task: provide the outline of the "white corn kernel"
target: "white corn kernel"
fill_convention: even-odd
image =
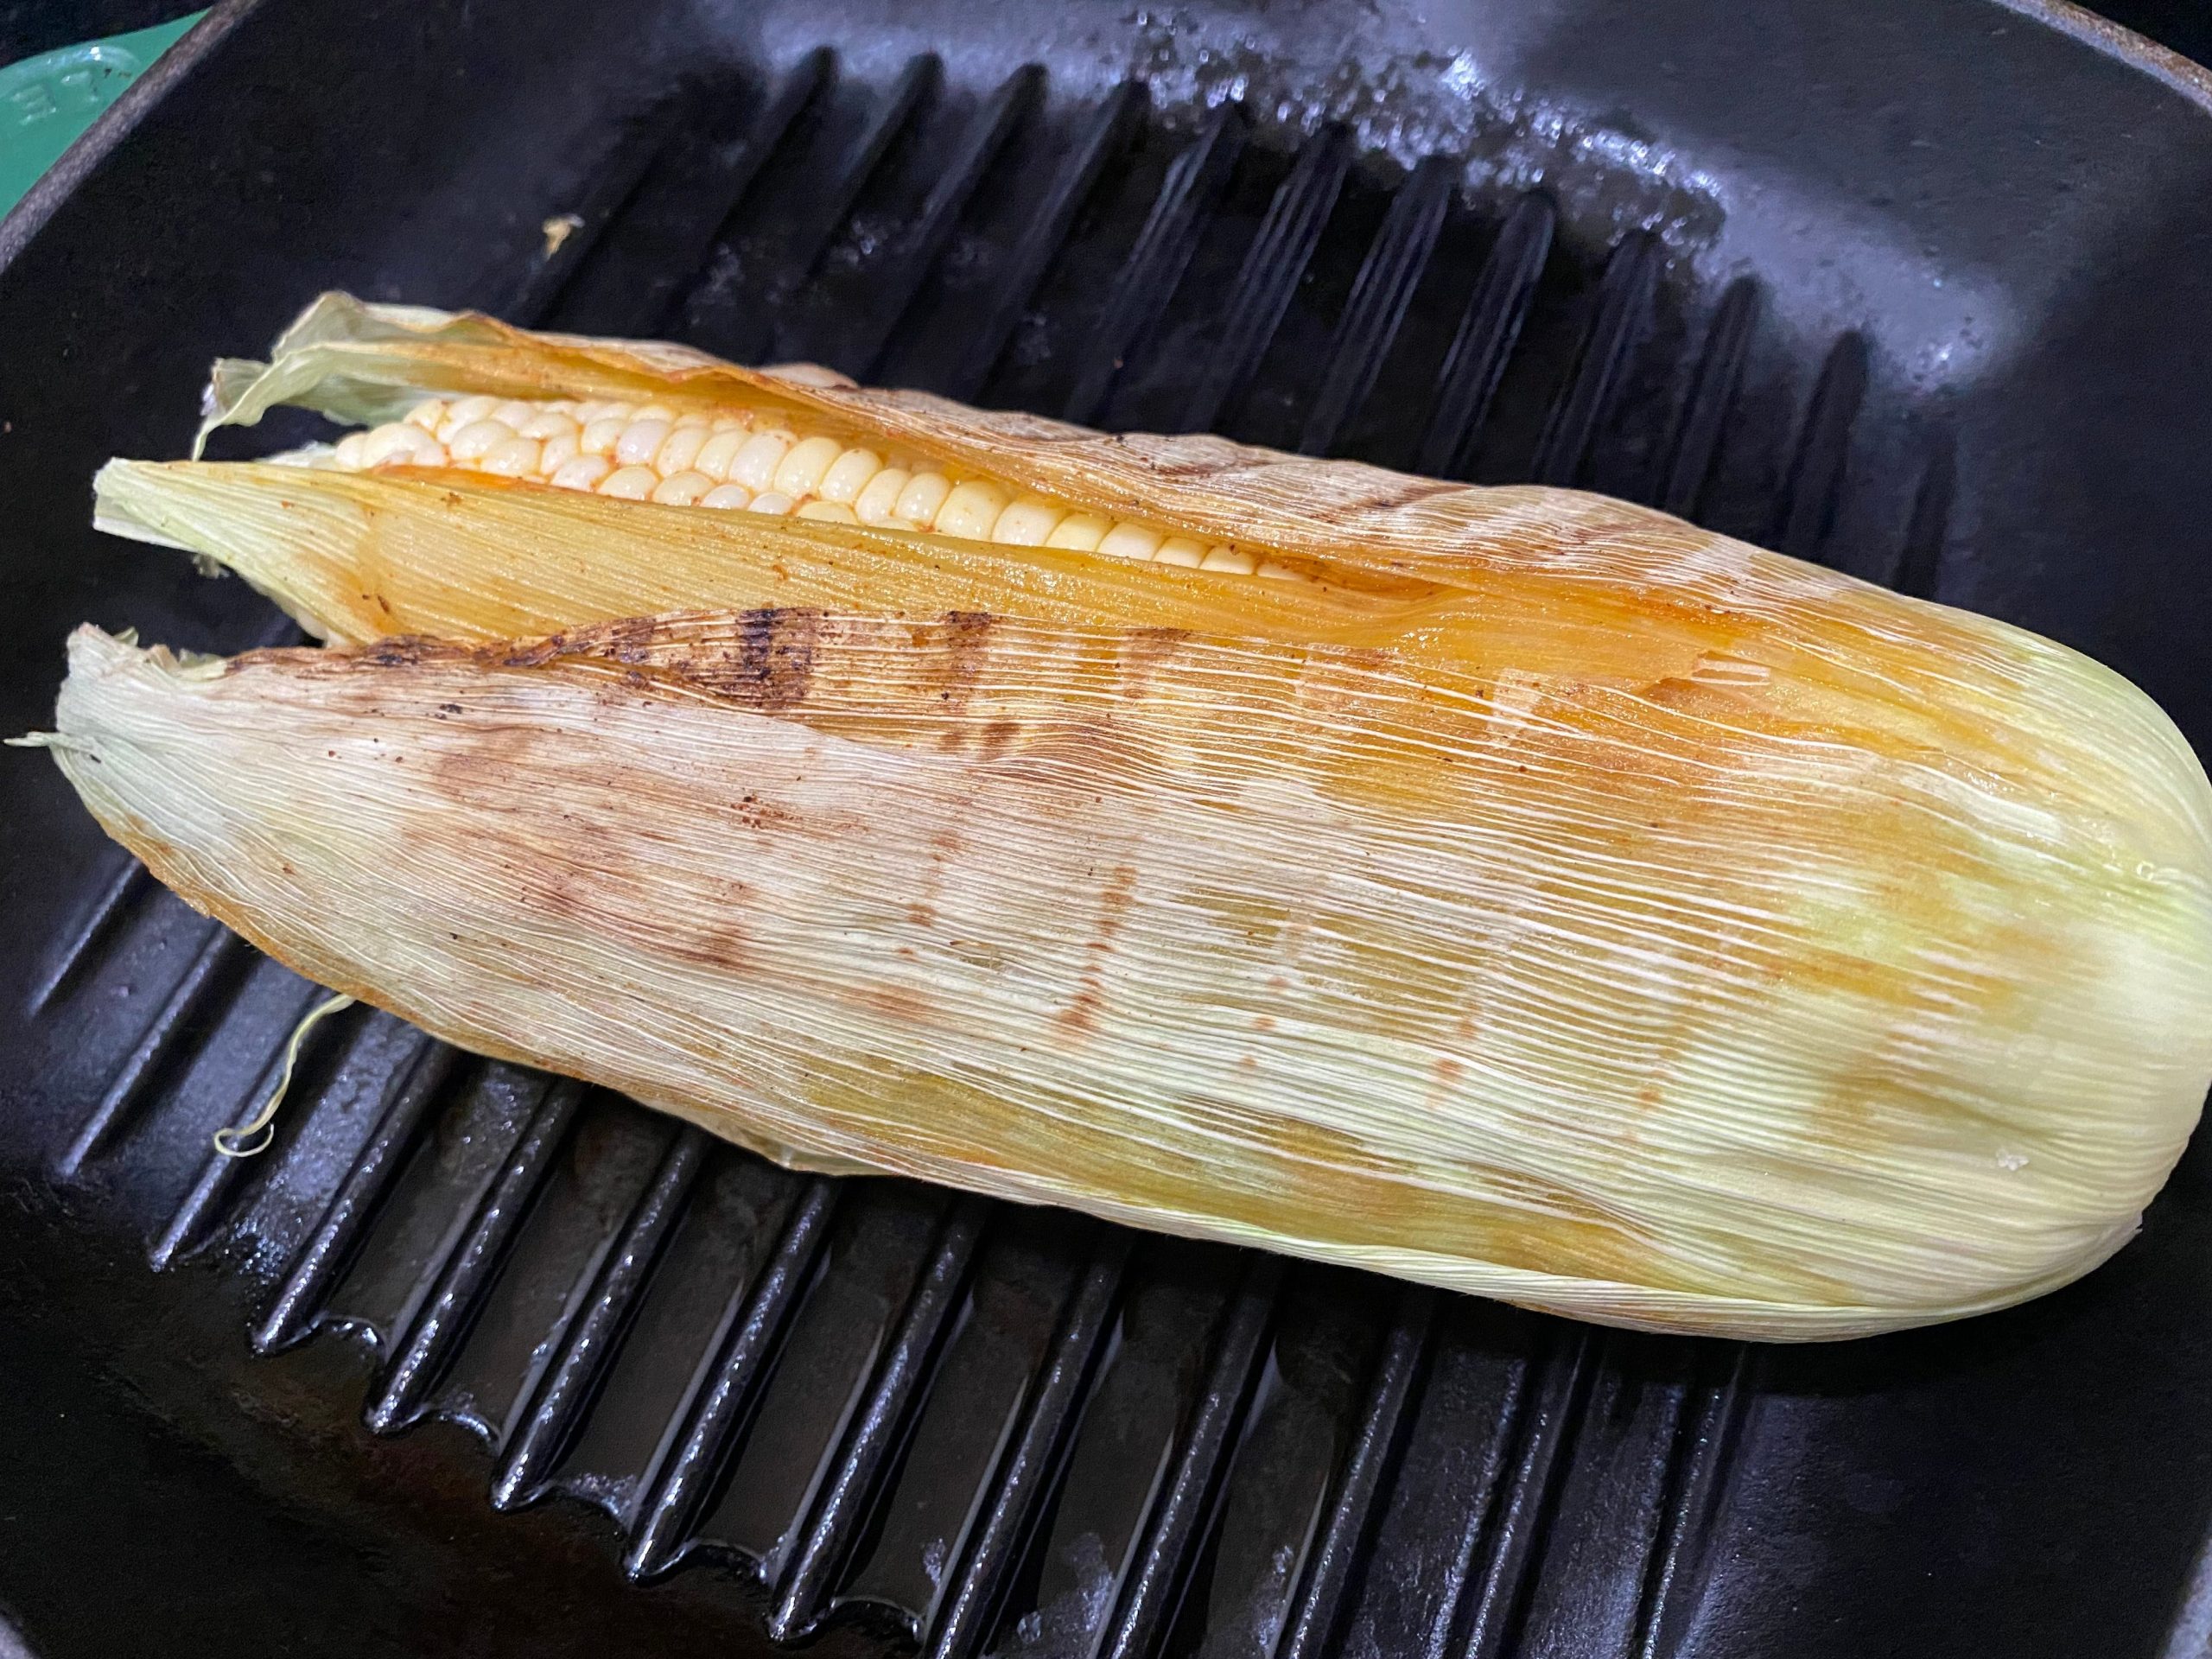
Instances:
[[[729,467],[727,475],[729,481],[739,483],[757,492],[768,489],[773,480],[777,467],[795,441],[789,432],[772,430],[756,434],[742,445]]]
[[[732,463],[749,436],[741,427],[727,429],[715,429],[701,446],[691,462],[693,467],[718,480],[727,479]]]
[[[877,454],[866,448],[855,448],[843,450],[823,474],[817,492],[824,501],[849,504],[855,502],[867,485],[884,468],[882,460]]]
[[[543,441],[563,435],[573,435],[579,430],[578,424],[569,414],[555,410],[541,409],[517,425],[518,435]]]
[[[664,505],[690,505],[715,486],[715,481],[702,473],[687,469],[665,478],[652,492],[650,499]]]
[[[679,424],[669,433],[652,458],[652,465],[665,478],[692,469],[696,456],[709,436],[709,429],[699,424]]]
[[[449,406],[444,398],[430,398],[416,404],[404,417],[406,423],[418,427],[435,436],[448,414]]]
[[[1009,492],[988,480],[967,480],[953,488],[937,514],[935,528],[938,533],[968,539],[988,540],[997,520],[1010,502]]]
[[[632,420],[624,430],[613,450],[614,458],[621,466],[644,465],[651,461],[671,431],[673,423],[664,419],[646,418]]]
[[[752,493],[741,485],[725,483],[717,486],[701,498],[697,505],[722,510],[741,509],[748,506],[753,498]]]
[[[848,504],[823,499],[812,499],[798,506],[794,516],[799,518],[817,521],[857,524],[857,516]]]
[[[665,421],[672,426],[677,418],[676,410],[667,406],[650,403],[631,410],[630,416],[631,421],[658,420]]]
[[[1000,514],[990,535],[995,543],[1014,545],[1042,545],[1066,512],[1065,509],[1034,494],[1017,498]]]
[[[1262,578],[1288,580],[1305,580],[1303,574],[1275,561],[1262,561],[1257,567],[1256,575]]]
[[[510,427],[496,420],[486,418],[473,423],[457,431],[447,442],[453,459],[461,461],[479,461],[498,445],[516,435]]]
[[[437,441],[421,429],[399,422],[377,427],[366,435],[360,451],[362,466],[374,467],[390,464],[423,464],[416,458],[425,451],[440,448]]]
[[[897,502],[911,475],[903,468],[887,467],[874,474],[852,503],[858,520],[862,524],[880,525],[892,523]]]
[[[643,466],[626,466],[616,470],[604,479],[596,487],[599,493],[624,499],[645,500],[662,481],[650,468]]]
[[[450,406],[435,434],[442,442],[450,444],[454,436],[463,429],[491,416],[501,400],[487,396],[477,395],[462,399]]]
[[[940,510],[953,488],[949,479],[940,473],[920,473],[912,477],[902,489],[893,511],[894,518],[915,529],[925,531],[933,527]]]
[[[511,477],[534,475],[539,471],[540,446],[536,440],[517,435],[505,440],[496,445],[480,459],[480,467],[484,472]]]
[[[1096,549],[1101,554],[1147,562],[1155,555],[1164,537],[1159,533],[1127,522],[1117,524],[1103,537]]]
[[[1227,544],[1217,544],[1208,550],[1199,566],[1201,569],[1246,575],[1253,574],[1256,567],[1256,559],[1251,555],[1242,552]]]
[[[564,462],[551,474],[550,481],[558,487],[583,491],[593,491],[613,469],[611,462],[603,455],[579,455]]]
[[[538,466],[539,472],[550,475],[577,456],[579,451],[577,433],[572,427],[569,431],[547,436],[543,442]]]
[[[1204,560],[1205,546],[1192,537],[1168,537],[1160,543],[1154,556],[1154,563],[1184,568],[1198,568]]]
[[[611,454],[629,423],[626,416],[616,415],[596,419],[586,424],[580,435],[580,448],[582,454],[597,455]]]
[[[828,470],[842,452],[842,447],[836,440],[824,436],[805,438],[794,446],[779,464],[772,480],[774,487],[796,499],[815,493]]]
[[[539,412],[537,407],[523,400],[511,398],[500,401],[488,417],[500,422],[518,432],[522,426],[535,417]]]
[[[1100,514],[1086,512],[1073,512],[1062,519],[1046,538],[1044,544],[1050,547],[1090,551],[1097,550],[1103,538],[1114,528],[1113,521]]]
[[[716,414],[710,422],[712,431],[717,435],[734,431],[744,431],[749,429],[752,422],[743,411]]]
[[[339,441],[334,448],[332,459],[339,467],[350,470],[358,470],[365,465],[362,453],[369,433],[358,430],[348,434]]]
[[[749,505],[748,511],[775,516],[788,516],[792,511],[794,504],[790,496],[779,491],[770,490],[757,494]]]

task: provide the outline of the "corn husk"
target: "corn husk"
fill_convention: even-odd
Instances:
[[[1784,1337],[1851,1334],[1960,1315],[2049,1289],[2116,1249],[2177,1154],[2205,1091],[2210,791],[2184,741],[2141,694],[2083,658],[2001,625],[1902,598],[1620,504],[1567,491],[1470,489],[1198,438],[1111,437],[796,371],[747,372],[675,347],[528,334],[488,320],[324,297],[262,363],[218,365],[209,428],[294,402],[351,422],[396,418],[431,391],[748,405],[1058,500],[1261,550],[1296,581],[1260,581],[1058,550],[607,499],[456,470],[348,473],[297,464],[112,463],[98,482],[101,524],[238,569],[325,639],[429,633],[468,643],[568,630],[550,645],[376,646],[365,656],[186,668],[86,636],[56,742],[95,810],[185,891],[299,966],[474,1046],[601,1079],[795,1164],[885,1167],[1212,1236],[1247,1239],[1618,1323]],[[690,607],[802,607],[873,617],[785,613],[613,621]]]
[[[692,607],[804,607],[925,619],[959,610],[1085,626],[1170,627],[1296,644],[1366,647],[1509,683],[1531,702],[1597,686],[1647,695],[1714,698],[1726,716],[1904,752],[1918,751],[2125,817],[2138,804],[2201,828],[2211,821],[2202,768],[2163,713],[2109,670],[2018,628],[1904,596],[1610,499],[1572,490],[1460,486],[1355,463],[1281,454],[1208,435],[1104,435],[1020,413],[978,410],[925,394],[865,389],[810,365],[747,370],[675,345],[530,333],[478,315],[369,303],[335,293],[320,297],[276,344],[270,361],[219,361],[207,393],[206,435],[289,403],[353,423],[395,417],[429,393],[647,398],[675,408],[768,405],[867,442],[907,448],[1055,498],[1251,548],[1282,560],[1303,579],[1286,582],[1129,563],[1094,554],[605,499],[457,470],[323,471],[296,464],[112,461],[97,479],[97,524],[114,532],[191,551],[244,575],[320,639],[355,645],[396,634],[486,642]]]
[[[1789,1339],[1863,1334],[1995,1308],[2070,1281],[2120,1248],[2181,1149],[2212,1074],[2212,896],[2207,784],[2184,745],[2139,693],[2076,657],[1972,619],[1849,594],[1834,611],[1764,589],[1716,622],[1767,674],[1578,677],[1566,660],[1487,652],[1479,610],[1442,645],[1313,644],[1072,620],[715,613],[602,624],[518,646],[403,642],[188,664],[80,629],[51,745],[89,807],[166,882],[299,970],[467,1047],[593,1079],[772,1154],[857,1164],[1206,1237],[1252,1243],[1619,1325]],[[1605,586],[1589,573],[1563,585],[1562,611]],[[1739,596],[1761,567],[1732,552]]]

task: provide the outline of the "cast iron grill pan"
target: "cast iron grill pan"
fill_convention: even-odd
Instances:
[[[506,1511],[561,1497],[603,1513],[593,1544],[645,1582],[706,1563],[747,1586],[733,1629],[946,1656],[1507,1656],[2181,1654],[2194,1628],[2184,1586],[2212,1495],[2202,1173],[2185,1170],[2142,1243],[2082,1287],[1971,1326],[1815,1351],[1628,1336],[1249,1252],[1187,1243],[904,1183],[792,1175],[598,1090],[463,1055],[366,1009],[320,1027],[270,1154],[246,1164],[214,1155],[210,1133],[251,1113],[315,989],[162,892],[20,758],[11,882],[60,886],[9,945],[18,984],[0,1039],[18,1071],[0,1145],[63,1237],[130,1236],[177,1295],[245,1305],[259,1354],[353,1338],[315,1385],[383,1436],[435,1419],[468,1430],[422,1454]],[[382,14],[407,45],[378,66],[357,28],[325,42],[339,99],[383,92],[381,126],[298,88],[188,162],[178,131],[333,20],[307,5],[238,10],[207,60],[149,91],[137,132],[0,274],[0,323],[55,315],[57,270],[120,298],[131,274],[71,266],[167,181],[194,180],[183,249],[134,248],[152,285],[98,332],[108,357],[1,368],[7,489],[57,454],[175,452],[202,359],[251,348],[326,283],[483,306],[537,327],[678,338],[747,362],[810,358],[860,378],[1119,428],[1194,429],[1482,481],[1535,480],[1602,489],[1923,595],[1999,599],[2038,573],[1986,574],[2006,474],[2074,463],[1978,435],[1988,417],[1892,362],[1894,316],[1808,327],[1802,250],[1722,259],[1691,159],[1555,158],[1544,177],[1484,138],[1385,128],[1355,99],[1267,103],[1263,48],[1230,28],[1214,75],[1155,51],[1153,73],[1098,74],[1065,35],[1024,40],[1015,16],[723,22],[713,48],[671,58],[656,14],[625,59],[567,85],[569,109],[429,197],[513,177],[512,200],[480,194],[473,245],[369,189],[371,233],[346,245],[347,170],[421,167],[390,129],[454,96],[452,54],[516,75],[503,112],[543,108],[516,18],[469,28]],[[27,491],[44,543],[10,547],[42,629],[10,669],[12,730],[44,708],[60,629],[86,613],[191,645],[296,639],[264,603],[81,530],[85,467]],[[266,290],[209,289],[164,317],[167,283],[228,259]],[[30,569],[44,546],[90,549],[98,597]],[[2147,99],[2150,83],[2051,35],[2077,70]],[[273,1389],[282,1361],[238,1367],[234,1389]],[[573,152],[566,169],[525,167],[524,141]],[[1840,214],[1814,260],[1853,258]]]

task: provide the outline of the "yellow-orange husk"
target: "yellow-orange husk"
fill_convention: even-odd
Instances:
[[[432,393],[647,399],[677,409],[763,408],[1079,505],[1251,549],[1300,576],[1287,582],[1160,567],[1094,554],[613,499],[452,469],[353,473],[269,463],[112,461],[98,479],[98,523],[118,532],[189,550],[239,571],[321,638],[345,644],[411,632],[476,642],[685,608],[798,606],[928,618],[958,609],[1083,625],[1170,626],[1294,643],[1374,647],[1512,683],[1516,699],[1593,684],[1632,691],[1688,682],[1752,715],[1912,751],[2092,801],[2160,792],[2165,810],[2206,819],[2202,772],[2164,715],[2108,671],[2020,629],[1888,591],[1596,494],[1540,487],[1469,488],[1353,463],[1279,454],[1206,435],[1103,435],[1019,413],[978,410],[923,394],[863,389],[817,369],[742,369],[679,346],[535,334],[479,315],[369,303],[334,293],[315,302],[261,362],[226,359],[215,366],[206,432],[292,402],[350,422],[388,419]]]

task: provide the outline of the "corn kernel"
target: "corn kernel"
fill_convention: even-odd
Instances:
[[[749,435],[741,426],[714,430],[701,447],[690,464],[716,480],[727,480],[731,465]]]
[[[696,458],[710,435],[709,429],[702,424],[679,424],[670,432],[659,447],[651,463],[664,478],[693,469]]]
[[[1001,512],[990,535],[995,543],[1014,545],[1041,545],[1066,514],[1066,510],[1043,498],[1032,494],[1017,498]]]
[[[913,475],[902,488],[893,509],[893,517],[900,522],[919,531],[931,529],[952,487],[950,480],[940,473],[923,473]]]
[[[504,440],[485,454],[480,461],[480,470],[495,474],[513,477],[535,475],[538,471],[540,463],[540,445],[537,441],[518,435]]]
[[[564,462],[550,475],[550,482],[559,487],[585,491],[592,491],[613,471],[613,465],[604,455],[580,455]]]
[[[727,475],[728,481],[739,483],[758,493],[771,488],[778,466],[796,440],[787,431],[772,430],[755,434],[741,446],[731,462]]]
[[[887,466],[874,474],[852,503],[859,522],[866,524],[884,525],[893,524],[896,504],[911,475],[903,468]]]
[[[715,481],[701,472],[686,470],[665,478],[652,491],[650,499],[666,505],[691,505],[715,486]]]
[[[772,480],[774,487],[796,499],[815,493],[830,467],[842,453],[842,447],[836,439],[817,436],[804,439],[795,445],[779,463]]]
[[[852,504],[866,486],[884,467],[880,455],[867,448],[846,448],[825,472],[817,492],[825,501]]]
[[[1010,502],[1009,492],[988,480],[968,480],[953,487],[937,515],[935,527],[939,534],[977,540],[988,540],[998,518]]]
[[[1164,539],[1160,533],[1128,523],[1116,524],[1102,537],[1096,550],[1103,555],[1147,562],[1154,556]]]
[[[455,461],[479,461],[498,445],[516,435],[512,428],[494,419],[486,418],[476,421],[461,429],[447,442],[449,452]]]
[[[518,435],[543,441],[563,435],[573,437],[580,429],[577,423],[565,412],[550,409],[540,409],[514,424]]]
[[[634,419],[624,429],[614,447],[613,454],[618,463],[624,467],[650,464],[672,428],[672,422],[653,418],[650,419]]]
[[[1048,535],[1044,544],[1051,547],[1084,551],[1097,550],[1103,537],[1114,528],[1113,521],[1097,513],[1079,511],[1069,513]]]
[[[478,395],[461,399],[450,406],[434,435],[449,446],[454,435],[466,427],[489,417],[502,400],[492,397]]]

